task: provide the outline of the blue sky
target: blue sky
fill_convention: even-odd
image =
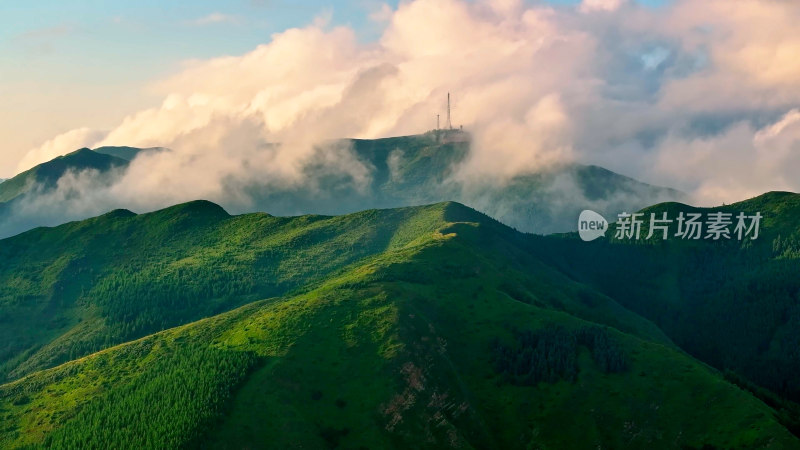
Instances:
[[[334,4],[318,1],[253,0],[230,2],[209,1],[169,2],[150,0],[133,2],[81,1],[48,1],[29,3],[3,2],[0,6],[0,44],[4,57],[0,63],[4,77],[32,79],[47,81],[54,77],[85,78],[88,74],[90,82],[99,82],[111,75],[118,80],[151,76],[154,71],[168,71],[173,64],[185,59],[244,53],[260,43],[268,42],[271,34],[309,23],[315,16],[330,12],[333,24],[347,24],[364,33],[366,39],[373,30],[367,19],[369,5],[362,1],[345,1]],[[97,70],[86,71],[87,66]]]
[[[48,0],[31,2],[0,2],[0,70],[3,80],[33,80],[39,82],[58,80],[80,83],[122,82],[149,78],[175,69],[175,65],[186,59],[241,54],[270,39],[271,34],[309,23],[316,16],[329,14],[333,25],[348,25],[355,29],[364,41],[375,39],[380,33],[379,25],[369,20],[369,15],[381,2],[373,0],[349,0],[334,2],[314,0],[242,0],[227,2],[204,0],[187,2],[148,0],[130,2]],[[554,4],[563,5],[576,4],[578,0],[550,0]],[[662,5],[665,0],[641,0],[643,4]],[[397,0],[383,2],[396,7]]]

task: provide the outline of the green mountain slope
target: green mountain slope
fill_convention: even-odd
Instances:
[[[660,217],[664,211],[673,219],[680,213],[698,212],[704,214],[716,212],[762,214],[760,236],[755,240],[688,241],[673,237],[667,240],[633,241],[612,239],[583,243],[573,236],[538,238],[538,254],[573,278],[593,286],[632,310],[653,321],[680,346],[694,356],[722,370],[728,370],[732,379],[746,378],[794,402],[800,402],[800,250],[800,195],[786,192],[771,192],[747,201],[715,208],[698,208],[676,203],[661,204],[643,210],[647,219],[642,229],[647,230],[650,212]],[[800,406],[787,405],[794,416],[795,426],[800,431]],[[669,232],[672,237],[677,230],[674,222]],[[607,236],[612,236],[616,229],[612,227]]]
[[[0,184],[0,202],[8,202],[18,198],[32,190],[47,191],[55,188],[59,179],[69,171],[75,171],[96,170],[100,172],[106,172],[115,167],[124,167],[128,161],[109,155],[96,153],[84,147],[67,155],[61,156],[21,173],[10,179]]]
[[[268,280],[295,280],[306,287],[96,353],[0,386],[0,447],[172,448],[184,446],[216,448],[795,448],[800,442],[779,424],[772,409],[678,349],[648,322],[601,294],[549,267],[533,252],[530,239],[462,205],[451,203],[334,217],[276,218],[264,215],[229,217],[215,205],[199,202],[137,217],[124,211],[50,230],[38,230],[0,243],[66,249],[79,235],[91,256],[138,241],[155,243],[141,252],[149,257],[142,264],[160,270],[147,276],[156,283],[184,260],[208,269],[177,283],[184,286],[236,266],[237,279],[249,278],[247,267],[269,266],[274,250],[287,249],[273,261],[292,270],[274,269]],[[253,260],[247,249],[264,248],[267,243],[277,243]],[[141,295],[126,302],[131,308],[149,305]],[[198,244],[192,251],[178,252],[179,242]],[[344,256],[361,247],[363,258]],[[98,262],[89,273],[103,272]],[[159,246],[173,250],[153,254]],[[98,307],[81,299],[87,309]]]
[[[434,227],[424,218],[424,209],[365,212],[339,218],[316,216],[281,218],[260,214],[232,217],[216,205],[206,202],[194,202],[139,216],[121,209],[87,221],[69,223],[53,229],[38,229],[1,241],[0,292],[0,375],[11,378],[153,332],[215,314],[257,299],[280,295],[319,280],[359,260],[416,237],[417,228],[422,231]]]

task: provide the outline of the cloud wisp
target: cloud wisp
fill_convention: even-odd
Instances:
[[[240,22],[240,18],[236,16],[222,13],[220,12],[212,12],[205,16],[190,21],[191,25],[199,26],[203,26],[219,24],[236,24]]]

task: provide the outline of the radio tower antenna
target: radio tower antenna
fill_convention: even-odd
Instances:
[[[447,129],[452,130],[451,115],[450,97],[450,93],[448,91],[447,98]]]

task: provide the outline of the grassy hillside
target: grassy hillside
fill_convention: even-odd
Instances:
[[[176,285],[188,285],[235,267],[236,278],[247,280],[278,296],[102,351],[0,386],[0,447],[171,448],[184,446],[214,448],[772,448],[795,448],[800,442],[778,423],[774,410],[673,346],[651,323],[629,312],[605,296],[547,266],[529,249],[530,239],[460,204],[448,203],[335,217],[276,218],[264,215],[229,217],[215,205],[199,202],[140,217],[120,211],[93,220],[21,235],[15,247],[43,245],[66,252],[79,236],[93,264],[90,274],[103,273],[97,254],[122,259],[129,243],[155,242],[136,251],[148,256],[140,265],[160,269],[148,275],[154,283],[181,267],[206,268]],[[126,301],[132,307],[149,306],[144,295]],[[72,308],[103,309],[85,299]],[[100,282],[83,285],[84,295]]]

